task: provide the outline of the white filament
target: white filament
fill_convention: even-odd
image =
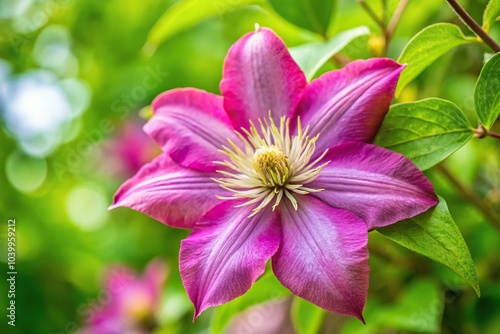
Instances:
[[[282,199],[287,198],[296,210],[299,209],[294,194],[305,194],[322,191],[324,189],[313,189],[305,185],[317,178],[321,171],[330,161],[318,165],[328,151],[327,149],[314,161],[310,161],[315,151],[315,144],[320,134],[309,139],[308,133],[309,127],[303,129],[298,118],[298,134],[291,136],[289,130],[290,120],[285,117],[280,118],[279,129],[270,116],[269,119],[259,120],[260,133],[252,121],[249,130],[242,128],[242,133],[235,131],[244,146],[240,147],[228,139],[230,147],[223,146],[220,151],[229,158],[225,161],[218,161],[214,163],[227,167],[230,171],[218,170],[222,177],[213,180],[223,188],[231,192],[232,196],[217,196],[221,199],[228,200],[247,198],[246,202],[236,206],[257,205],[250,216],[255,215],[275,198],[276,198],[272,207],[273,211],[280,203]],[[285,169],[282,164],[269,167],[268,172],[278,174],[280,182],[269,182],[270,178],[263,176],[262,171],[258,171],[253,162],[256,154],[267,154],[273,150],[277,150],[283,153],[288,159],[289,167]]]

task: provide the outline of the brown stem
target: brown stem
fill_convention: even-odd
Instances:
[[[474,130],[475,136],[477,138],[483,138],[488,136],[493,138],[500,139],[500,133],[496,133],[488,130],[481,124],[479,124],[478,128]]]
[[[382,7],[383,9],[382,16],[381,20],[384,22],[386,22],[387,18],[387,0],[382,0]]]
[[[386,27],[386,26],[385,22],[381,20],[378,16],[368,4],[363,0],[358,0],[358,2],[361,6],[367,13],[377,24],[382,30],[383,31],[385,31]]]
[[[393,36],[397,26],[404,11],[410,0],[401,0],[398,5],[395,11],[388,24],[385,23],[387,12],[387,7],[386,0],[382,0],[383,10],[383,19],[379,18],[377,14],[373,10],[364,0],[357,0],[362,7],[368,14],[377,24],[381,29],[383,33],[384,41],[384,49],[383,54],[386,55],[388,48],[390,42]]]
[[[398,5],[388,25],[387,26],[386,33],[386,37],[390,40],[392,37],[394,33],[402,15],[405,9],[409,2],[409,0],[401,0]]]
[[[334,63],[340,68],[342,68],[352,61],[353,60],[349,57],[343,54],[340,53],[335,55],[331,58]]]
[[[500,46],[489,34],[484,31],[480,25],[476,22],[474,20],[456,0],[447,0],[448,3],[459,17],[469,28],[473,32],[487,45],[495,52],[500,52]]]
[[[444,164],[440,164],[436,166],[436,167],[439,172],[457,189],[461,196],[467,199],[479,209],[483,214],[496,228],[500,230],[500,217],[496,216],[488,207],[483,201],[475,192],[464,185],[457,179],[455,177]]]
[[[488,136],[493,138],[500,139],[500,133],[496,133],[494,132],[488,131],[488,135],[487,133]]]

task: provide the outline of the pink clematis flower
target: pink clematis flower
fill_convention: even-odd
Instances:
[[[106,152],[111,155],[113,154],[119,158],[124,172],[130,176],[135,174],[140,169],[144,163],[148,162],[158,154],[158,149],[154,142],[142,131],[142,124],[144,123],[137,119],[132,119],[123,124],[119,131],[118,138],[114,138],[110,140],[110,148],[113,152]]]
[[[340,70],[329,72],[308,84],[301,70],[291,57],[281,39],[268,29],[262,28],[244,36],[231,47],[225,61],[221,86],[222,97],[192,88],[171,90],[159,95],[153,103],[154,114],[144,130],[160,144],[164,153],[145,166],[117,191],[112,207],[126,206],[144,213],[172,227],[193,229],[191,233],[180,245],[180,273],[189,297],[195,306],[195,318],[206,308],[227,302],[245,293],[265,270],[267,261],[272,257],[272,269],[281,283],[295,294],[329,311],[354,316],[363,321],[362,313],[367,297],[369,272],[367,243],[368,231],[414,216],[437,204],[433,186],[411,161],[399,154],[370,144],[377,132],[390,105],[399,75],[405,67],[389,59],[356,60]]]
[[[161,152],[157,145],[142,129],[144,121],[138,118],[129,118],[122,123],[115,132],[113,137],[106,140],[101,144],[101,149],[95,159],[95,169],[102,170],[104,175],[116,178],[127,178],[136,174],[143,165],[150,161]]]
[[[107,272],[106,289],[102,295],[103,297],[94,304],[90,305],[84,312],[86,322],[86,326],[77,333],[82,334],[143,334],[150,333],[152,329],[157,327],[156,316],[159,306],[162,287],[167,275],[167,269],[164,263],[159,260],[152,260],[146,269],[143,277],[137,277],[135,273],[128,268],[124,267],[115,267]]]

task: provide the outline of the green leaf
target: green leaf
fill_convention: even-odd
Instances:
[[[500,53],[498,53],[487,61],[482,70],[475,87],[474,97],[477,115],[485,128],[489,130],[493,124],[494,124],[500,113]]]
[[[438,58],[457,46],[478,41],[476,38],[469,38],[465,37],[460,29],[456,25],[447,23],[439,23],[430,26],[417,33],[408,43],[397,61],[402,64],[408,63],[407,68],[402,73],[395,93],[397,97],[404,87],[413,80],[425,69],[429,66]]]
[[[484,12],[483,17],[483,29],[488,33],[490,30],[492,24],[496,21],[500,19],[500,0],[490,0]]]
[[[397,296],[397,300],[393,301],[385,300],[383,303],[374,296],[369,297],[363,313],[367,323],[365,324],[354,318],[348,318],[342,329],[341,334],[361,334],[386,333],[390,328],[393,332],[430,333],[440,333],[441,322],[444,306],[440,284],[433,279],[425,278],[417,278],[405,284]]]
[[[479,296],[480,290],[475,267],[468,248],[459,230],[449,212],[448,208],[444,199],[439,197],[440,202],[437,206],[417,216],[397,223],[389,226],[377,229],[378,232],[397,243],[411,250],[447,266],[471,285]]]
[[[293,1],[273,0],[269,0],[269,2],[276,12],[288,21],[299,27],[315,32],[325,37],[335,6],[336,8],[336,0],[297,0]]]
[[[314,334],[319,333],[326,311],[319,307],[302,299],[297,297],[298,298],[294,298],[291,311],[292,319],[293,323],[298,334]]]
[[[310,43],[290,48],[289,50],[292,56],[304,72],[308,81],[312,79],[317,71],[334,55],[341,51],[348,44],[358,37],[365,35],[369,35],[370,31],[367,27],[362,26],[345,31],[338,34],[325,42],[318,42]]]
[[[229,1],[223,0],[208,1],[204,0],[184,0],[175,4],[167,10],[165,12],[154,25],[149,32],[146,44],[143,48],[143,52],[149,55],[153,54],[160,43],[178,33],[190,28],[208,18],[218,15],[222,15],[237,8],[248,5],[262,4],[265,0],[233,0]]]
[[[269,301],[274,301],[281,298],[290,296],[291,292],[287,289],[283,287],[270,271],[262,276],[258,280],[247,293],[223,305],[219,306],[215,309],[211,320],[210,329],[210,333],[216,334],[224,332],[224,329],[229,323],[235,315],[254,305]]]
[[[439,285],[436,281],[428,279],[421,279],[406,285],[401,298],[398,302],[388,308],[385,315],[386,319],[385,324],[389,324],[390,327],[412,332],[417,333],[440,333],[442,315],[444,308],[441,292]]]
[[[376,144],[403,154],[410,159],[422,170],[428,169],[446,158],[465,144],[473,135],[473,128],[461,110],[449,101],[435,98],[420,100],[422,101],[392,105],[375,140]]]

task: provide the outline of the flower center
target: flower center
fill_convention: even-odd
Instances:
[[[252,163],[255,169],[259,174],[264,184],[275,187],[276,186],[283,186],[285,182],[288,178],[290,173],[290,165],[288,157],[279,149],[273,145],[269,146],[265,145],[255,151],[252,159]]]
[[[216,161],[215,163],[226,167],[226,170],[217,170],[223,176],[214,180],[223,188],[231,192],[232,196],[218,196],[218,198],[226,200],[247,199],[244,203],[236,206],[256,205],[251,216],[255,214],[265,207],[274,199],[273,210],[277,207],[283,198],[287,198],[297,211],[298,207],[297,202],[294,196],[307,194],[311,192],[318,192],[324,190],[307,187],[308,183],[312,182],[329,162],[319,164],[328,150],[326,150],[313,161],[309,161],[315,154],[315,143],[320,135],[310,138],[308,134],[309,126],[303,130],[299,118],[298,120],[297,135],[290,135],[289,128],[290,119],[282,117],[278,128],[272,119],[259,120],[259,127],[250,121],[250,129],[244,129],[236,134],[241,141],[241,145],[237,145],[228,139],[231,148],[224,146],[220,151],[229,158],[225,161]]]

